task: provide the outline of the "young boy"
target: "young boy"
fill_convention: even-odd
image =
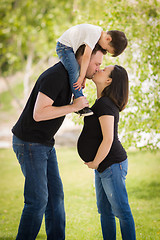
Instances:
[[[84,87],[85,81],[85,75],[89,64],[92,51],[97,43],[104,49],[115,57],[123,52],[127,45],[127,39],[124,33],[120,31],[114,30],[105,32],[101,27],[89,24],[81,24],[72,27],[67,30],[58,40],[56,48],[56,51],[59,58],[68,72],[72,92],[75,98],[79,98],[79,97],[83,96],[82,87]],[[81,65],[80,67],[75,57],[75,54],[78,48],[84,44],[86,45],[84,53],[82,59]],[[85,108],[77,112],[83,116],[88,116],[94,114],[89,108]]]

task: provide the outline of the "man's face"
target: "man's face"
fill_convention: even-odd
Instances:
[[[101,51],[97,51],[95,55],[94,53],[91,57],[91,58],[86,74],[86,78],[91,79],[92,79],[93,75],[98,71],[100,70],[100,65],[102,64],[103,58],[103,53]]]

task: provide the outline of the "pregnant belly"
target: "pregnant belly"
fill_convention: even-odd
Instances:
[[[78,140],[77,147],[78,152],[80,157],[81,157],[82,160],[86,162],[93,161],[96,154],[99,146],[101,142],[101,139],[87,138],[87,139],[80,136]]]

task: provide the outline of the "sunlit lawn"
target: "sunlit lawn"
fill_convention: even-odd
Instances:
[[[99,217],[96,206],[94,186],[94,173],[84,165],[77,154],[75,148],[58,148],[57,152],[60,170],[64,186],[66,214],[67,223],[66,228],[66,240],[95,240],[102,239]],[[137,236],[137,240],[160,240],[160,152],[156,153],[156,154],[148,152],[129,152],[129,170],[127,180],[127,186],[130,203],[135,220]],[[0,240],[14,240],[16,235],[23,204],[23,186],[24,180],[16,159],[11,149],[7,150],[0,150]],[[37,239],[46,240],[44,221]],[[120,234],[118,220],[117,223],[117,240],[121,239]]]

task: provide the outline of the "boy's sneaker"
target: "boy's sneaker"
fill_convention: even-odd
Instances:
[[[80,115],[81,116],[88,116],[93,115],[93,113],[91,109],[87,107],[86,107],[81,110],[77,112],[74,112]]]

